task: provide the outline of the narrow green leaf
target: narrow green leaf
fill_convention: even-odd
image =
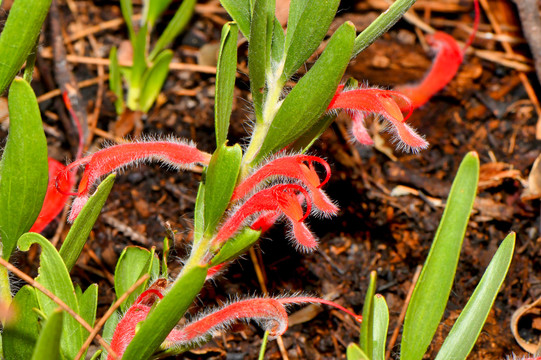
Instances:
[[[41,27],[46,17],[52,0],[41,0],[39,1],[15,1],[12,6],[0,37],[0,95],[4,92],[19,71],[29,55],[33,50],[40,33]]]
[[[38,338],[40,328],[39,323],[39,317],[36,312],[31,309],[39,307],[34,288],[26,284],[18,291],[13,300],[11,308],[17,316],[13,320],[7,323],[4,327],[2,335],[3,352],[5,359],[31,360],[33,351]]]
[[[387,305],[384,297],[376,293],[373,300],[373,328],[372,351],[372,360],[384,360],[389,319],[389,314]]]
[[[363,320],[361,324],[360,335],[360,339],[359,344],[361,349],[363,349],[365,353],[372,354],[372,341],[374,336],[373,332],[373,320],[372,316],[373,312],[373,300],[376,290],[377,272],[372,270],[369,277],[369,283],[365,297],[365,301],[363,307],[362,314]]]
[[[232,109],[233,98],[235,85],[237,62],[237,51],[238,27],[235,23],[231,22],[224,25],[222,30],[220,50],[217,64],[216,85],[215,112],[215,118],[216,140],[218,148],[226,142]]]
[[[143,26],[139,31],[136,36],[135,41],[133,47],[133,63],[131,67],[130,88],[135,87],[139,89],[142,85],[143,76],[147,68],[146,58],[147,46],[147,40],[148,30],[147,26]]]
[[[312,1],[300,0],[306,4],[300,4],[295,8],[299,9],[292,15],[299,19],[293,23],[295,24],[292,32],[288,26],[285,42],[285,48],[286,58],[284,68],[284,76],[288,80],[312,54],[321,43],[328,30],[331,23],[335,16],[340,0],[326,0]]]
[[[336,118],[335,113],[330,112],[325,114],[318,119],[311,128],[301,135],[290,147],[290,152],[300,153],[304,153],[309,150],[315,141],[320,138],[323,133],[332,123]],[[350,78],[346,81],[345,86],[347,88],[358,88],[358,81],[352,78]]]
[[[81,317],[91,326],[93,326],[96,319],[96,313],[98,301],[98,284],[91,284],[81,296],[77,296],[80,312]]]
[[[221,4],[226,10],[234,21],[238,24],[241,31],[246,39],[250,40],[251,18],[251,7],[250,0],[220,0]]]
[[[271,53],[271,62],[272,72],[276,74],[281,71],[278,67],[282,65],[284,60],[285,54],[284,50],[285,46],[285,36],[284,31],[279,21],[276,18],[274,21],[274,27],[272,36]]]
[[[271,50],[272,36],[274,25],[275,0],[255,0],[250,33],[250,39],[248,48],[250,85],[253,102],[257,120],[261,121],[262,117],[262,103],[265,91],[265,87],[267,79],[267,74],[270,69]]]
[[[354,343],[350,343],[347,348],[346,355],[347,360],[370,360],[370,358],[365,353],[358,345]]]
[[[139,278],[145,274],[150,273],[154,256],[149,250],[135,246],[127,246],[123,251],[117,263],[115,270],[114,279],[115,291],[117,298],[123,295]],[[135,291],[122,303],[120,307],[122,311],[126,311],[147,286],[146,284],[143,284]]]
[[[310,70],[298,83],[286,98],[278,111],[256,158],[254,164],[270,154],[280,150],[293,142],[314,125],[325,111],[334,94],[349,61],[349,54],[352,48],[355,34],[355,29],[351,23],[345,23],[334,34],[320,58]]]
[[[203,286],[207,273],[207,267],[193,266],[195,267],[185,267],[169,291],[157,305],[140,327],[132,341],[125,351],[123,358],[133,360],[148,360],[152,354],[156,351],[172,329],[175,327]]]
[[[144,113],[148,112],[156,100],[169,73],[169,66],[173,57],[173,52],[170,50],[165,50],[156,57],[153,65],[146,71],[144,75],[140,97],[140,108]]]
[[[48,184],[47,142],[44,133],[39,109],[34,92],[28,83],[21,79],[17,79],[11,84],[8,100],[8,106],[10,114],[10,124],[8,137],[0,165],[0,232],[3,248],[2,258],[8,259],[14,248],[17,240],[23,233],[29,230],[36,219],[41,209]]]
[[[118,310],[117,310],[107,320],[104,326],[103,333],[102,338],[109,343],[111,343],[114,333],[115,330],[122,316]],[[108,353],[102,346],[103,353],[102,351],[100,359],[102,360],[106,360],[107,358]]]
[[[63,313],[61,309],[55,309],[49,316],[39,336],[32,358],[32,360],[57,360],[62,358],[60,349],[62,330],[63,332]]]
[[[301,17],[303,14],[308,3],[310,3],[310,0],[291,0],[290,3],[288,18],[287,25],[287,29],[288,33],[291,32],[291,35],[288,36],[288,43],[287,41],[288,47],[291,43],[292,35],[293,35]]]
[[[135,35],[133,23],[132,19],[133,15],[133,9],[132,0],[120,0],[120,5],[122,14],[126,23],[126,25],[128,29],[130,40],[132,41],[132,45],[135,38]]]
[[[515,233],[511,233],[504,240],[491,261],[480,282],[455,323],[437,355],[436,360],[452,359],[455,360],[466,359],[474,345],[482,329],[491,308],[508,271],[512,259],[515,243]]]
[[[384,12],[365,29],[362,33],[357,36],[353,50],[352,57],[355,57],[362,51],[370,45],[383,34],[389,30],[417,0],[397,0],[390,6],[388,10]]]
[[[117,49],[116,47],[112,47],[109,56],[110,63],[109,70],[110,77],[109,78],[109,83],[111,91],[115,94],[115,99],[114,103],[116,112],[118,114],[122,114],[124,110],[124,103],[122,81],[120,71],[120,67],[118,62]]]
[[[146,16],[143,22],[146,23],[147,21],[152,29],[158,19],[161,15],[169,6],[172,0],[145,0],[144,3],[145,7],[145,11],[143,12]]]
[[[253,230],[247,226],[237,234],[234,238],[227,241],[222,247],[216,256],[211,260],[211,266],[215,266],[222,263],[229,261],[237,257],[243,253],[251,247],[259,238],[261,234],[261,231]]]
[[[205,214],[204,209],[205,187],[205,183],[202,181],[199,185],[195,204],[194,213],[194,237],[193,246],[196,247],[203,237],[205,226],[205,220],[204,216]],[[206,168],[203,172],[203,178],[207,177],[206,176]]]
[[[217,225],[224,214],[229,204],[234,189],[236,185],[242,158],[242,150],[239,144],[230,147],[223,145],[215,151],[210,161],[206,175],[206,183],[204,211],[205,225],[205,235],[208,239],[213,235]]]
[[[149,56],[149,60],[153,61],[161,51],[171,44],[176,37],[182,32],[190,20],[195,8],[196,0],[184,0],[180,6],[162,34],[159,38]]]
[[[71,228],[63,243],[59,252],[69,272],[76,262],[101,211],[114,183],[115,174],[111,174],[99,185],[97,189],[84,206]]]
[[[34,233],[26,233],[19,238],[18,245],[21,251],[28,251],[31,245],[35,243],[40,245],[41,249],[39,275],[36,280],[55,295],[62,300],[75,312],[79,314],[79,307],[74,288],[67,269],[61,257],[53,245],[41,235]],[[83,344],[84,338],[88,333],[76,320],[67,314],[65,314],[64,325],[64,332],[66,335],[62,337],[61,342],[62,353],[69,358],[74,358]],[[54,312],[58,305],[48,297],[41,292],[37,292],[37,298],[40,305],[40,309],[48,316]]]
[[[439,324],[446,306],[455,274],[462,243],[476,194],[479,174],[479,160],[477,154],[472,152],[466,155],[460,166],[452,186],[444,212],[428,256],[418,281],[414,289],[411,300],[406,313],[401,348],[401,359],[406,360],[421,360]]]

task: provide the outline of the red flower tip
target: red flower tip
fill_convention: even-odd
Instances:
[[[35,222],[29,231],[39,233],[61,212],[68,200],[69,195],[63,193],[57,189],[57,176],[64,171],[66,167],[61,163],[52,158],[48,158],[48,164],[49,182],[42,208]],[[66,176],[61,177],[58,185],[62,188],[71,188],[75,183],[75,176],[71,173],[67,171]]]
[[[65,171],[71,171],[82,165],[85,165],[85,170],[78,187],[77,197],[72,208],[69,218],[72,222],[77,216],[82,207],[88,198],[91,186],[101,177],[116,170],[123,168],[129,165],[151,160],[160,162],[178,169],[186,168],[195,163],[208,164],[210,160],[210,154],[201,151],[192,145],[180,140],[171,138],[166,140],[148,140],[137,142],[122,144],[103,149],[91,155],[74,162],[67,167]]]
[[[412,112],[412,104],[408,97],[396,91],[385,90],[374,88],[364,88],[342,91],[343,87],[339,87],[327,110],[340,109],[344,109],[352,117],[353,123],[352,131],[355,138],[362,144],[373,144],[364,123],[366,115],[372,113],[378,114],[390,122],[391,126],[389,130],[395,133],[395,142],[399,143],[399,147],[407,151],[415,152],[427,147],[428,143],[411,128],[405,122]],[[404,117],[402,110],[407,110],[408,114]]]
[[[247,219],[257,214],[264,215],[268,213],[273,213],[263,220],[255,220],[259,227],[267,226],[277,213],[285,215],[291,223],[296,242],[301,248],[309,250],[314,248],[317,243],[308,229],[301,225],[309,214],[311,209],[311,199],[308,193],[302,186],[295,184],[280,184],[259,191],[254,194],[238,207],[222,226],[213,240],[213,246],[218,247],[234,235],[243,226]],[[306,200],[306,211],[303,210],[302,204]]]
[[[293,297],[286,297],[277,299],[280,303],[285,305],[292,304],[313,303],[317,303],[326,305],[331,306],[346,313],[355,318],[355,321],[362,322],[362,315],[358,315],[338,304],[332,301],[327,300],[313,297],[299,296]]]
[[[434,95],[445,87],[455,76],[463,60],[463,53],[455,39],[451,36],[443,32],[437,32],[427,36],[427,42],[436,54],[432,66],[421,83],[414,85],[410,85],[398,86],[396,89],[411,99],[413,108],[416,109],[422,106]]]
[[[317,209],[319,209],[324,216],[329,216],[336,215],[338,208],[326,195],[321,188],[330,178],[331,172],[329,164],[321,158],[315,156],[303,155],[296,155],[280,156],[266,163],[253,173],[236,187],[232,196],[232,201],[237,201],[245,197],[256,189],[258,185],[271,178],[282,177],[292,178],[297,180],[308,189],[313,203]],[[322,182],[315,168],[315,162],[325,169],[325,177]]]

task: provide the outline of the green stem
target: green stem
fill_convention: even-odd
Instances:
[[[244,179],[254,165],[252,163],[257,155],[264,141],[278,109],[278,105],[285,81],[285,78],[282,76],[284,63],[283,61],[277,68],[274,74],[267,74],[268,89],[265,95],[264,103],[262,111],[262,121],[256,121],[249,145],[245,153],[242,163],[240,173],[240,179]]]
[[[415,2],[417,0],[398,0],[390,6],[388,10],[383,13],[362,32],[356,37],[354,44],[352,58],[356,57],[358,54],[370,45],[384,33],[388,31],[403,15]]]
[[[259,355],[258,360],[264,360],[264,357],[266,349],[266,344],[267,346],[269,332],[267,331],[265,331],[261,346]]]
[[[37,48],[38,44],[37,41],[35,47],[34,45],[34,50],[31,52],[26,60],[26,63],[23,78],[24,76],[25,82],[26,81],[30,84],[32,80],[35,64],[37,52]]]

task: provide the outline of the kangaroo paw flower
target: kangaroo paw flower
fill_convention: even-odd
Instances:
[[[338,208],[320,188],[328,182],[331,173],[329,164],[324,160],[316,156],[300,155],[291,155],[289,156],[282,156],[272,160],[265,164],[243,181],[236,187],[232,196],[232,201],[236,201],[245,197],[252,192],[260,184],[266,180],[276,177],[285,177],[292,178],[297,180],[308,189],[313,203],[316,208],[320,210],[323,215],[329,216],[336,215]],[[315,168],[314,163],[320,164],[325,170],[325,178],[322,182]]]
[[[380,115],[390,123],[390,129],[395,135],[395,140],[401,148],[415,152],[428,146],[427,141],[419,135],[409,126],[405,122],[411,113],[411,102],[407,97],[396,91],[385,90],[374,88],[363,88],[343,91],[343,85],[338,89],[327,110],[342,109],[346,110],[353,120],[353,133],[355,138],[360,142],[364,144],[368,144],[372,143],[364,124],[366,114],[374,113]],[[402,110],[408,110],[408,114],[404,117]]]
[[[85,170],[80,182],[77,193],[70,194],[77,196],[68,221],[73,221],[88,199],[90,189],[95,182],[101,177],[109,173],[132,164],[135,164],[146,161],[158,161],[173,167],[180,169],[186,168],[195,163],[208,164],[211,155],[197,149],[195,146],[179,140],[171,139],[161,141],[145,141],[122,144],[103,149],[91,155],[75,161],[66,168],[63,173],[73,170],[80,166],[85,165]],[[57,177],[57,184],[60,176]]]
[[[245,223],[250,218],[254,215],[260,215],[270,212],[274,215],[278,212],[284,215],[288,219],[291,224],[295,241],[302,249],[311,250],[318,245],[313,235],[303,223],[303,222],[310,213],[312,203],[309,194],[302,186],[295,184],[280,184],[259,191],[254,194],[241,205],[232,214],[221,227],[213,240],[213,246],[218,247],[234,235]],[[302,206],[303,200],[306,200],[306,211],[304,211]],[[304,199],[300,200],[298,194],[302,194]],[[268,225],[269,218],[264,221]]]

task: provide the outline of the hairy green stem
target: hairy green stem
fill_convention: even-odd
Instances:
[[[8,270],[4,267],[0,265],[0,303],[4,306],[9,306],[12,300],[12,296],[11,291],[9,279],[9,274]],[[0,242],[0,258],[2,254],[2,245]],[[0,323],[4,322],[4,318],[0,318]]]
[[[352,58],[356,57],[359,53],[365,49],[370,45],[384,33],[388,31],[403,15],[415,2],[417,0],[397,0],[362,32],[357,37],[355,40],[353,49]]]

